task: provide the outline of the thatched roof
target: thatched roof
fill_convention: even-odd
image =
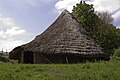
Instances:
[[[91,38],[86,31],[76,20],[72,15],[71,13],[70,13],[66,10],[65,9],[62,13],[52,25],[40,35],[39,35],[31,42],[23,46],[25,51],[30,51],[34,52],[43,53],[57,54],[61,53],[60,54],[64,53],[75,54],[104,54],[104,52],[103,52],[101,47],[96,43],[96,41]]]
[[[21,52],[24,51],[23,46],[19,46],[15,48],[9,53],[9,58],[12,59],[16,60],[20,59],[21,55]]]
[[[24,51],[30,51],[35,53],[44,54],[69,54],[92,55],[101,55],[105,57],[108,57],[103,51],[101,47],[97,44],[95,40],[90,37],[88,33],[77,21],[72,15],[71,13],[70,13],[66,10],[65,9],[52,25],[41,34],[37,36],[34,40],[29,43],[18,47],[14,49],[10,53],[10,57],[11,59],[15,59],[19,58],[21,52]],[[14,57],[16,56],[17,58]]]

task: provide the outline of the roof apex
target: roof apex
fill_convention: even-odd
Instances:
[[[65,8],[61,14],[69,14],[71,13],[67,10]]]

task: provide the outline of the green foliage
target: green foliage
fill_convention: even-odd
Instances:
[[[104,23],[102,22],[98,27],[98,29],[97,29],[94,37],[99,44],[104,48],[107,53],[109,53],[113,54],[114,49],[119,47],[120,45],[120,37],[116,30],[116,27],[112,26],[114,25]]]
[[[120,48],[116,49],[115,48],[114,55],[112,56],[116,57],[120,57]]]
[[[89,62],[82,64],[33,64],[35,65],[29,64],[18,64],[2,63],[0,61],[0,80],[120,80],[120,75],[119,77],[120,71],[120,62],[118,61],[110,61],[108,62],[103,62],[97,63],[99,62],[91,63],[87,63]]]
[[[111,24],[113,23],[114,18],[113,18],[111,13],[110,15],[110,13],[106,11],[107,12],[98,12],[98,15],[100,19],[106,23]]]
[[[92,30],[96,28],[96,24],[98,20],[99,22],[99,19],[97,15],[95,14],[94,10],[93,5],[86,4],[86,3],[81,1],[78,5],[77,3],[76,6],[75,5],[72,11],[74,11],[72,13],[76,19],[81,23],[79,24],[83,24],[82,25],[88,32],[92,33],[91,29]]]
[[[104,49],[105,53],[113,54],[114,49],[118,48],[119,46],[120,48],[120,31],[119,29],[115,29],[117,28],[111,24],[113,20],[113,19],[109,13],[107,12],[98,13],[94,11],[93,5],[86,4],[86,3],[82,1],[78,4],[75,5],[77,6],[74,6],[72,14],[74,15],[74,16],[78,21],[90,34],[101,46]]]
[[[18,60],[10,60],[10,63],[14,64],[18,64]]]

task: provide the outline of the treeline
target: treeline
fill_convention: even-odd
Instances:
[[[81,1],[80,3],[76,4],[76,6],[74,6],[72,11],[73,11],[72,13],[74,16],[78,21],[89,33],[95,40],[99,43],[106,53],[108,53],[112,55],[114,52],[114,50],[120,47],[120,29],[117,29],[116,26],[115,26],[112,24],[113,20],[114,20],[109,12],[96,12],[93,7],[93,5],[86,4],[85,1]]]

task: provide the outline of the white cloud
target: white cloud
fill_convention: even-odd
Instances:
[[[114,24],[118,27],[116,28],[120,28],[120,10],[118,11],[114,14],[112,16],[114,19]]]
[[[120,18],[120,10],[119,12],[120,8],[120,0],[95,0],[92,2],[90,2],[88,3],[93,4],[96,11],[107,11],[111,13],[115,13],[112,15],[112,18],[113,16],[115,23],[117,19]]]
[[[115,22],[114,23],[118,22],[118,18],[120,21],[119,17],[120,19],[120,0],[83,0],[87,2],[85,3],[92,4],[93,4],[96,11],[107,11],[111,13],[115,13],[112,15],[115,20],[114,19]],[[59,0],[55,5],[55,7],[58,13],[59,11],[59,14],[62,10],[66,9],[70,12],[72,12],[73,6],[75,6],[77,2],[78,3],[82,0]]]
[[[8,4],[12,6],[26,8],[33,7],[37,7],[41,6],[41,4],[45,3],[49,3],[50,1],[54,1],[52,0],[9,0],[8,3]]]
[[[4,40],[0,40],[0,47],[1,51],[3,49],[5,52],[7,48],[7,51],[10,51],[14,48],[26,42],[22,41],[9,41],[11,40],[6,41]]]
[[[112,12],[118,10],[120,7],[120,0],[84,0],[87,2],[85,3],[92,4],[93,4],[96,11],[108,11]],[[74,4],[75,6],[75,4],[80,2],[82,0],[59,0],[56,4],[55,6],[57,10],[61,10],[66,9],[71,12],[73,7]]]
[[[0,17],[0,30],[2,28],[7,28],[5,27],[9,28],[8,27],[10,28],[14,26],[12,25],[16,26],[15,25],[13,22],[15,21],[13,19],[9,18],[10,17],[4,18]]]
[[[120,10],[118,11],[114,14],[112,16],[116,21],[119,17],[120,19]]]
[[[28,8],[29,6],[36,7],[37,7],[37,3],[33,0],[9,0],[8,3],[9,5],[17,7]]]
[[[73,5],[74,5],[79,2],[81,1],[79,0],[59,0],[56,4],[55,6],[58,11],[60,12],[65,9],[66,9],[71,12],[72,12]]]
[[[8,49],[8,51],[9,51],[16,47],[17,46],[21,45],[27,42],[32,39],[31,36],[31,34],[30,34],[23,29],[19,28],[21,27],[19,26],[15,23],[14,19],[7,17],[4,18],[0,16],[0,49]]]
[[[120,29],[120,26],[115,27],[119,29]]]
[[[94,4],[94,7],[96,11],[107,11],[112,12],[118,10],[120,8],[119,4],[120,6],[120,0],[94,0],[93,2],[89,2],[88,0],[88,3]]]

